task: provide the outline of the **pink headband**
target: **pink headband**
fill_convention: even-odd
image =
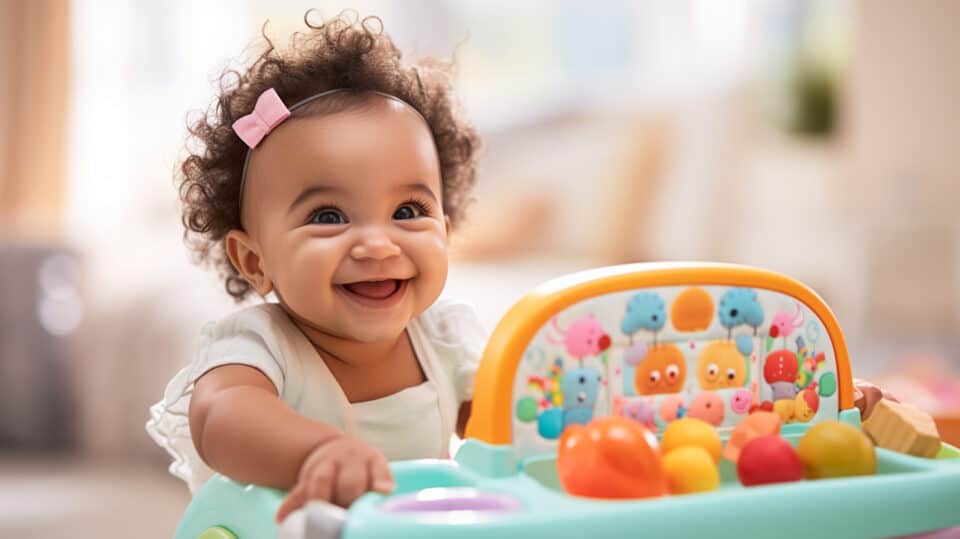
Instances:
[[[306,98],[287,108],[278,95],[274,88],[269,88],[258,97],[253,111],[237,120],[232,124],[232,128],[241,140],[252,150],[274,129],[290,116],[291,112],[317,99],[333,93],[347,91],[361,91],[356,89],[346,88],[340,88],[324,91]],[[239,202],[241,209],[246,176],[251,154],[248,149],[245,159],[241,175]],[[395,96],[381,92],[370,90],[363,91],[376,94],[402,103],[417,113],[425,123],[429,124],[416,108]]]

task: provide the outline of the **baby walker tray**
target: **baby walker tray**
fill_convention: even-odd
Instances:
[[[314,501],[276,528],[272,519],[284,493],[237,483],[216,475],[195,495],[175,535],[179,539],[261,539],[271,537],[318,539],[543,537],[547,538],[702,537],[720,538],[767,537],[807,539],[811,537],[877,538],[918,534],[960,526],[960,450],[936,440],[925,458],[865,444],[871,469],[858,475],[743,486],[736,464],[724,457],[713,468],[719,487],[703,492],[614,499],[603,490],[640,481],[646,470],[659,470],[664,431],[674,422],[694,417],[726,443],[736,427],[758,410],[780,420],[779,436],[794,446],[825,423],[861,434],[846,343],[834,315],[819,296],[803,284],[773,272],[738,266],[714,264],[638,264],[595,269],[552,280],[529,293],[504,316],[488,341],[477,375],[468,437],[452,461],[403,461],[392,465],[398,487],[392,495],[366,494],[347,511]],[[586,434],[586,425],[597,419],[643,425],[646,443],[635,448],[614,429]],[[835,462],[837,451],[818,449],[815,440],[796,452]],[[695,466],[675,468],[692,485],[703,479]],[[593,496],[568,494],[570,482],[592,485]],[[574,448],[576,436],[592,437],[564,456],[560,443]],[[613,449],[597,459],[588,452],[605,444]],[[884,438],[910,438],[892,425]]]

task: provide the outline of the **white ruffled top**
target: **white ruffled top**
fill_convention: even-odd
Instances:
[[[200,459],[193,445],[189,429],[188,410],[194,381],[211,369],[228,364],[250,365],[262,371],[275,386],[281,399],[304,416],[334,426],[377,447],[391,460],[448,457],[448,447],[455,428],[460,404],[472,399],[473,381],[487,335],[472,306],[442,297],[430,308],[408,324],[407,329],[413,348],[427,379],[424,383],[375,400],[351,404],[316,350],[278,304],[267,303],[247,308],[203,328],[200,343],[193,361],[178,372],[168,384],[162,400],[151,407],[146,429],[149,435],[174,458],[169,471],[186,482],[194,493],[213,473]]]

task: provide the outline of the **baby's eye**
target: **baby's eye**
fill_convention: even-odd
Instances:
[[[404,220],[413,219],[422,215],[423,213],[421,209],[412,204],[404,204],[396,209],[393,215],[393,219],[398,220]]]
[[[311,216],[309,222],[310,224],[331,225],[344,224],[348,222],[346,218],[341,211],[331,208],[326,208],[315,211]]]
[[[395,211],[392,218],[395,220],[407,220],[431,214],[431,207],[428,202],[417,199],[409,199],[398,207]]]

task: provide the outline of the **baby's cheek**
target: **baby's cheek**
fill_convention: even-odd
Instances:
[[[418,278],[417,279],[418,293],[427,304],[431,304],[439,296],[445,285],[448,275],[449,264],[447,251],[443,243],[431,242],[425,245],[421,244],[410,254],[416,266]]]
[[[277,276],[276,282],[280,292],[288,302],[315,302],[319,296],[326,296],[330,293],[333,275],[339,262],[342,258],[328,250],[306,247],[297,250],[282,258],[279,263],[275,264]]]

